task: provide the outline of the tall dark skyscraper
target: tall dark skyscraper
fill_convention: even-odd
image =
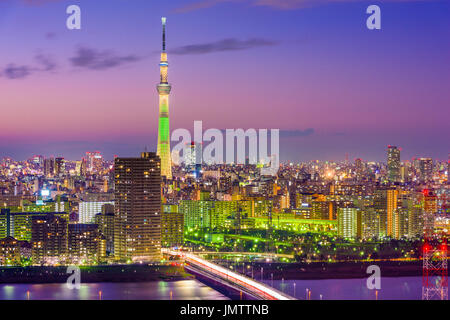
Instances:
[[[396,182],[400,181],[400,149],[399,149],[395,146],[388,146],[387,155],[388,180],[391,182]]]
[[[55,167],[55,159],[53,158],[49,158],[44,160],[44,173],[46,177],[51,177],[54,175]]]
[[[433,160],[430,158],[420,158],[419,161],[419,178],[420,182],[425,183],[429,182],[432,180],[433,172]]]
[[[64,158],[60,157],[59,158],[55,158],[55,166],[54,171],[55,169],[55,175],[58,176],[63,175],[65,171],[65,167]]]
[[[160,159],[154,152],[143,152],[140,158],[116,158],[114,166],[115,182],[115,194],[114,245],[115,257],[121,261],[129,261],[134,262],[159,260],[161,257],[161,168]]]

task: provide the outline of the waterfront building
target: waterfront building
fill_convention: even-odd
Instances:
[[[12,237],[8,236],[8,237],[0,239],[0,265],[9,266],[20,265],[21,259],[21,241],[16,240]]]
[[[63,263],[66,261],[68,252],[68,223],[66,219],[53,214],[47,214],[45,215],[37,215],[32,217],[32,235],[31,239],[32,247],[32,260],[34,265],[51,265]]]
[[[77,264],[89,264],[102,262],[106,255],[106,239],[99,230],[98,224],[68,224],[68,253],[71,262]]]
[[[161,256],[161,174],[160,159],[154,152],[143,152],[140,158],[116,158],[114,163],[115,185],[115,189],[114,250],[116,259],[123,261],[149,261],[160,260]]]

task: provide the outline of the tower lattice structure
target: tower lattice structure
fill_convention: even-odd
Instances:
[[[445,215],[446,201],[445,195],[441,197],[436,196],[431,190],[424,190],[424,243],[422,251],[423,257],[423,269],[422,300],[448,300],[448,269],[447,252],[448,248],[447,243],[446,234],[436,229],[436,219]]]
[[[157,154],[161,160],[161,175],[168,179],[172,179],[172,163],[171,159],[170,142],[169,115],[169,95],[171,91],[171,86],[168,82],[168,64],[166,48],[166,18],[163,16],[162,21],[163,32],[162,39],[162,48],[160,64],[160,82],[157,86],[157,90],[159,95],[159,116],[158,131]]]

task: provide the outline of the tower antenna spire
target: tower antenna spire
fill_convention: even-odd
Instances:
[[[162,51],[165,52],[166,48],[166,32],[165,34],[166,20],[167,20],[166,17],[162,17],[162,25],[163,29],[162,40]]]

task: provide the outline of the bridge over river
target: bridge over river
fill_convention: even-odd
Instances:
[[[178,257],[185,261],[186,265],[185,267],[187,271],[209,280],[219,286],[222,286],[240,293],[252,299],[265,300],[294,300],[296,299],[286,294],[267,285],[228,269],[206,260],[194,254],[182,251],[178,251],[167,249],[163,249],[163,253],[166,254]]]

